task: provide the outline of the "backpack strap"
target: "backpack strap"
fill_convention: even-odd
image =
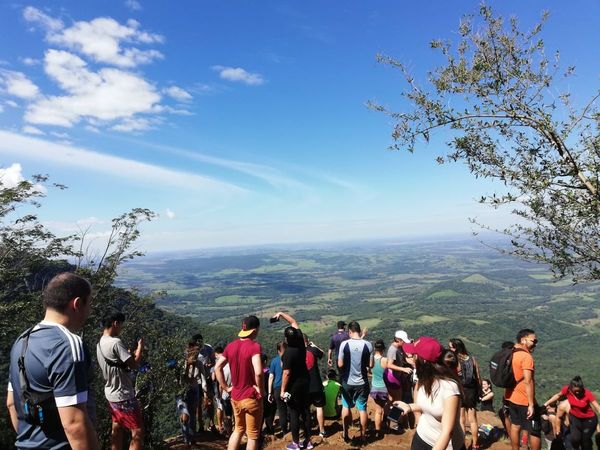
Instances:
[[[526,350],[519,348],[517,348],[513,347],[512,351],[513,355],[518,352],[525,352]],[[524,377],[520,378],[522,379],[516,380],[515,378],[516,384],[517,384],[524,380]],[[513,373],[514,375],[514,370]]]
[[[26,401],[30,401],[34,404],[40,404],[52,398],[53,398],[53,393],[42,393],[32,390],[26,371],[25,362],[25,357],[28,347],[29,339],[31,334],[39,330],[40,328],[35,329],[37,325],[28,329],[21,337],[23,341],[21,353],[18,359],[19,378],[19,382],[23,397]]]

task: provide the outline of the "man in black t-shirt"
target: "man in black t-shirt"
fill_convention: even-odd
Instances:
[[[319,426],[319,435],[321,438],[325,438],[324,417],[323,407],[325,406],[325,398],[321,376],[320,377],[319,360],[324,356],[324,352],[312,342],[310,342],[307,335],[303,333],[304,342],[306,349],[306,363],[310,378],[309,387],[309,393],[310,403],[315,406],[316,410],[317,421]]]

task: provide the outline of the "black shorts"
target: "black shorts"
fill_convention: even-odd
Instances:
[[[534,408],[534,414],[531,418],[527,419],[527,406],[518,405],[511,402],[507,401],[509,416],[512,424],[522,427],[520,429],[527,431],[532,436],[541,437],[541,417],[539,407]],[[534,422],[538,426],[531,426]]]
[[[469,387],[463,387],[464,397],[462,403],[462,407],[472,409],[476,408],[477,403],[478,399],[478,389]]]
[[[326,401],[325,396],[323,391],[319,391],[317,392],[313,392],[309,393],[310,403],[311,404],[316,407],[324,407],[326,403]]]

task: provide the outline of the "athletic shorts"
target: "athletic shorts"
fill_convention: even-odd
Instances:
[[[256,440],[259,438],[263,419],[263,400],[250,398],[237,401],[231,399],[235,421],[235,431],[241,435],[246,433],[249,439]]]
[[[143,428],[143,421],[140,404],[137,399],[132,399],[120,402],[109,402],[111,412],[112,422],[117,423],[126,428],[131,430]]]
[[[358,386],[348,385],[344,383],[341,390],[342,400],[342,406],[345,408],[352,408],[355,406],[360,411],[367,411],[367,404],[369,393],[370,388],[368,383]]]
[[[320,392],[315,392],[309,393],[310,404],[311,404],[316,407],[324,407],[326,403],[326,399],[323,391],[318,391]]]
[[[527,406],[518,405],[511,402],[507,401],[509,416],[512,424],[522,427],[520,429],[527,431],[532,436],[541,437],[541,416],[538,408],[536,407],[534,411],[534,415],[528,419],[527,416]],[[536,421],[539,425],[536,430],[532,430],[532,421]]]
[[[388,393],[386,389],[384,388],[372,388],[369,395],[374,401],[377,401],[384,402],[388,400]]]

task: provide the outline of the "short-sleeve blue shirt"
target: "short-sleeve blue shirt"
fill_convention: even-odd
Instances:
[[[275,356],[271,361],[269,368],[269,374],[274,375],[274,379],[273,386],[275,388],[281,387],[282,383],[282,373],[283,373],[281,360],[280,356]]]
[[[47,393],[52,394],[57,407],[64,407],[87,403],[90,378],[90,356],[80,337],[72,333],[62,325],[43,321],[36,326],[30,336],[25,357],[25,367],[28,380],[32,390],[42,394]],[[29,424],[24,419],[22,400],[22,388],[20,384],[18,362],[22,352],[24,340],[22,334],[12,346],[8,389],[13,391],[14,400],[18,418],[18,424],[16,448],[62,449],[69,445],[59,418],[57,408],[48,407],[44,412],[44,424],[40,426]]]

